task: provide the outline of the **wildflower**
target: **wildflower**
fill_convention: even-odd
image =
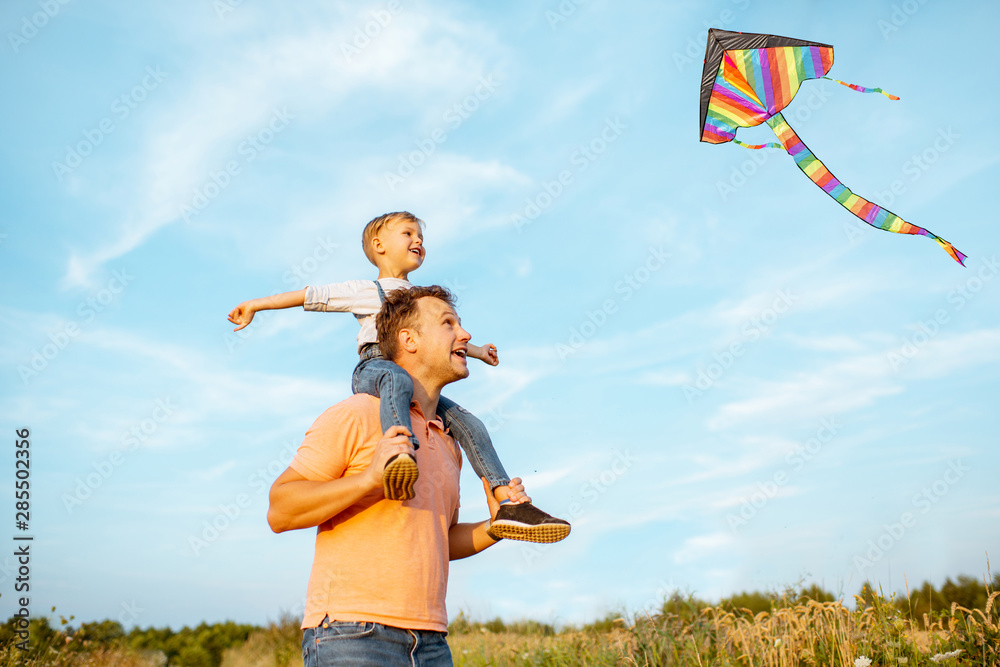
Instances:
[[[908,662],[908,658],[904,657],[901,657],[896,659],[899,664],[907,664]]]
[[[960,649],[942,654],[937,654],[929,659],[936,663],[940,663],[947,659],[955,657],[962,653],[964,649]]]
[[[774,646],[778,648],[781,644],[782,643],[780,638],[776,638],[774,642]]]
[[[854,667],[871,667],[871,661],[868,657],[864,656],[859,656],[861,657],[856,658],[854,662]]]

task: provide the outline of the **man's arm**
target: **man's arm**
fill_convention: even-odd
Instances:
[[[361,473],[326,481],[310,481],[292,468],[288,468],[276,480],[270,490],[267,518],[270,527],[275,533],[318,526],[356,503],[369,494],[382,495],[382,472],[388,459],[395,454],[414,452],[408,431],[403,426],[394,426],[387,430],[377,445],[369,466]]]
[[[456,560],[472,556],[497,543],[498,542],[489,537],[486,531],[490,524],[490,520],[476,523],[453,523],[449,531],[449,560]],[[453,521],[457,521],[457,510]]]
[[[238,331],[250,324],[256,312],[263,310],[302,307],[304,303],[306,289],[288,292],[266,297],[245,301],[234,308],[228,315],[228,321],[238,325],[233,331]]]
[[[456,560],[472,556],[497,543],[487,534],[487,530],[495,517],[500,506],[493,494],[489,483],[486,478],[481,478],[484,485],[491,520],[475,523],[458,523],[458,510],[454,514],[449,532],[449,560]],[[512,494],[524,494],[524,488],[519,478],[515,478],[510,484]]]

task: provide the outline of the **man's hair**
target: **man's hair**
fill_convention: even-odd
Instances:
[[[408,328],[415,328],[418,320],[418,300],[425,297],[433,297],[441,300],[454,309],[455,305],[453,295],[445,288],[435,285],[430,286],[416,286],[409,289],[403,288],[394,290],[388,293],[380,311],[376,317],[376,326],[378,343],[383,358],[394,361],[399,351],[398,335],[401,330]]]
[[[377,266],[376,261],[376,257],[372,248],[372,240],[393,223],[400,222],[412,222],[418,224],[422,229],[424,225],[423,221],[418,218],[411,213],[406,211],[387,213],[379,216],[370,221],[365,227],[362,234],[362,240],[363,250],[366,256],[372,264]]]

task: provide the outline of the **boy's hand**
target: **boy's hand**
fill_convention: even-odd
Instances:
[[[486,363],[493,366],[497,366],[499,362],[498,353],[496,346],[492,344],[487,344],[482,346],[486,356],[483,360]]]
[[[515,477],[510,480],[508,487],[510,495],[509,498],[512,503],[516,504],[525,503],[531,503],[531,498],[527,496],[521,478]]]
[[[233,331],[238,331],[250,324],[255,314],[256,310],[253,306],[251,301],[247,301],[240,304],[231,311],[228,316],[228,320],[233,323],[239,325]]]
[[[470,343],[468,346],[468,355],[478,359],[492,366],[497,366],[499,362],[497,350],[496,346],[492,344],[487,344],[482,346],[478,346]]]
[[[509,500],[515,504],[527,502],[531,503],[531,498],[524,493],[524,487],[521,478],[514,478],[509,481],[508,488],[510,492]],[[491,522],[496,519],[496,515],[500,506],[500,501],[496,499],[495,495],[487,479],[483,476],[481,479],[483,483],[486,494],[487,504],[490,512]]]
[[[304,306],[306,289],[244,301],[231,311],[228,316],[229,321],[238,325],[234,331],[238,331],[250,324],[256,312],[263,310],[282,309]]]

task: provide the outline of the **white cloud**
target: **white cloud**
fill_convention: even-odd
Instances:
[[[712,503],[712,507],[716,509],[724,510],[729,508],[741,506],[746,502],[755,494],[763,493],[758,485],[746,485],[739,488],[731,490],[731,495],[720,498]],[[766,495],[768,500],[779,498],[784,498],[796,496],[802,494],[802,489],[794,486],[789,486],[779,486],[769,491]]]
[[[670,481],[672,485],[689,484],[744,475],[781,460],[790,451],[795,447],[795,443],[783,438],[751,436],[746,436],[739,439],[737,452],[716,452],[695,454],[690,457],[699,470]]]
[[[690,563],[718,553],[724,551],[729,552],[734,541],[732,534],[724,532],[716,532],[687,538],[682,545],[673,555],[673,561],[678,564]]]
[[[481,161],[441,150],[427,158],[426,164],[416,167],[412,175],[395,184],[395,188],[386,204],[390,211],[394,201],[413,211],[420,211],[420,217],[431,223],[435,246],[442,246],[491,228],[510,226],[509,213],[483,209],[480,203],[486,195],[510,192],[514,187],[528,185],[533,181],[515,169],[492,159]],[[362,187],[361,193],[367,192],[369,198],[386,200],[386,171],[373,170],[379,177],[370,177]],[[396,177],[397,172],[387,172]]]
[[[915,353],[911,361],[907,361],[900,369],[904,374],[915,378],[930,379],[945,377],[968,367],[979,367],[1000,361],[1000,329],[972,331],[951,336],[940,334],[921,346],[914,345]],[[907,336],[912,343],[920,342],[917,331]],[[901,353],[910,349],[902,347],[893,351],[900,354],[903,359],[907,359],[906,355]]]
[[[665,369],[650,371],[641,374],[637,379],[639,383],[644,384],[662,386],[681,386],[692,381],[689,373]]]
[[[289,124],[318,122],[349,101],[351,113],[361,113],[358,105],[373,99],[361,93],[378,90],[378,97],[390,93],[397,103],[425,109],[431,99],[462,99],[484,72],[491,48],[497,57],[500,51],[486,29],[454,20],[443,12],[400,13],[370,45],[348,62],[338,46],[351,42],[354,27],[363,26],[371,17],[359,8],[343,4],[341,14],[301,32],[273,34],[257,41],[245,42],[237,32],[221,34],[213,57],[206,54],[202,70],[184,77],[169,71],[163,87],[174,86],[171,106],[150,118],[136,152],[106,169],[119,180],[100,184],[102,173],[79,187],[80,192],[99,192],[112,209],[112,238],[91,250],[73,249],[62,281],[65,287],[88,285],[94,272],[104,263],[134,250],[164,226],[181,220],[182,206],[194,207],[196,191],[206,194],[212,171],[221,172],[229,160],[245,166],[258,151],[243,141]],[[471,181],[493,187],[519,175],[496,162],[479,163],[458,156],[438,161],[419,181],[431,188],[424,201],[445,202]],[[447,219],[462,222],[475,210],[447,210]]]
[[[536,473],[531,473],[523,476],[524,484],[529,495],[533,492],[544,489],[574,474],[578,469],[580,465],[574,464],[557,469]]]
[[[536,126],[560,122],[575,113],[582,104],[597,93],[606,84],[607,74],[600,73],[583,79],[569,82],[559,82],[547,102],[539,111],[536,117]]]
[[[850,352],[855,353],[864,351],[867,347],[857,338],[845,335],[828,335],[806,336],[790,333],[781,336],[781,340],[786,341],[795,346],[802,349],[829,352]]]
[[[238,465],[237,461],[231,459],[212,467],[201,469],[191,469],[187,474],[195,481],[201,483],[208,483],[217,480],[233,469]]]
[[[786,418],[788,414],[795,414],[797,418],[818,420],[822,417],[839,414],[872,405],[878,398],[904,392],[902,383],[892,381],[882,367],[884,360],[874,354],[857,360],[837,363],[809,372],[799,372],[782,381],[754,381],[745,391],[750,397],[723,405],[708,423],[709,428],[716,429],[744,426],[749,422],[771,422]]]
[[[709,421],[709,427],[715,429],[742,426],[752,423],[775,422],[794,414],[799,418],[816,420],[870,406],[883,397],[902,393],[907,389],[904,376],[931,379],[952,375],[967,367],[1000,361],[1000,330],[981,330],[957,335],[940,334],[916,350],[912,361],[906,360],[897,375],[889,354],[901,355],[902,346],[895,346],[878,353],[866,353],[830,363],[810,370],[791,373],[784,379],[772,381],[750,381],[744,393],[750,397],[723,405]]]

